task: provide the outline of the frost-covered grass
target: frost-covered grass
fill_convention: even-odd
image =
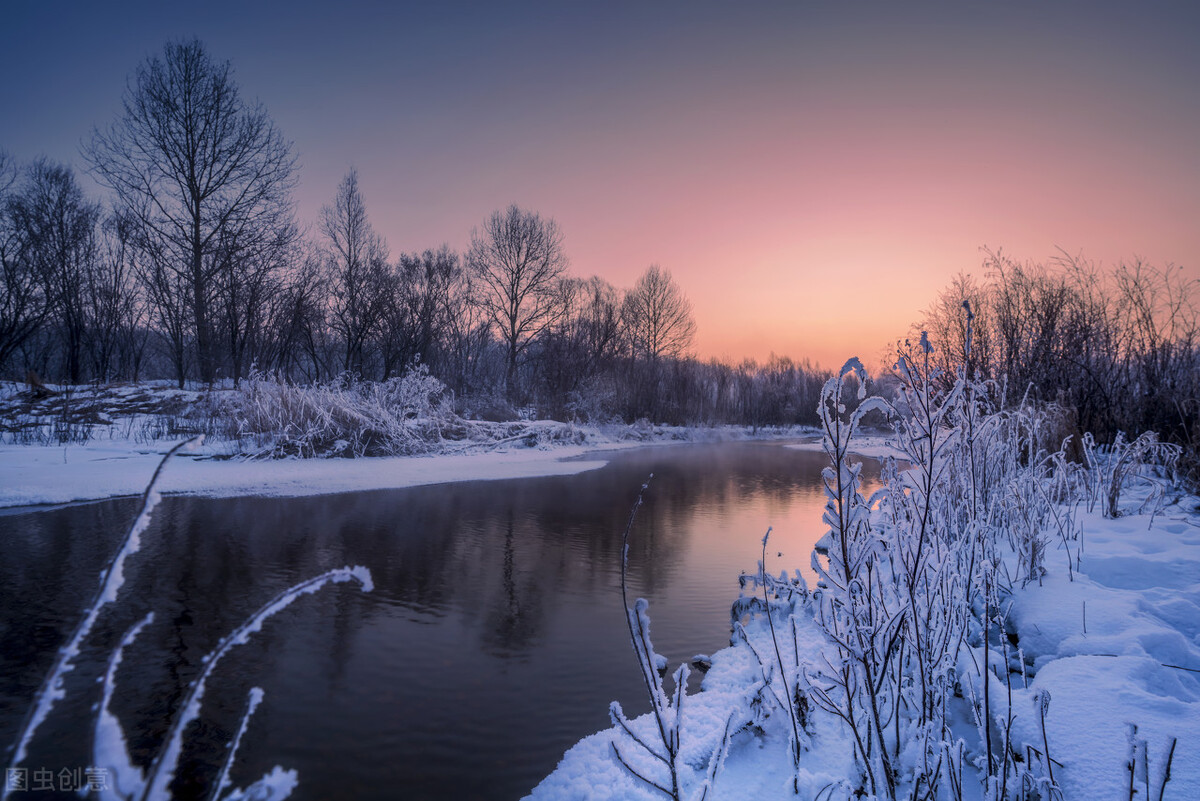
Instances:
[[[260,376],[251,377],[240,390],[206,398],[206,407],[201,414],[221,439],[237,444],[238,451],[252,456],[287,457],[408,455],[438,450],[455,417],[444,394],[446,389],[422,368],[385,382],[360,382],[348,377],[304,387],[279,382]]]
[[[948,383],[933,370],[924,341],[921,350],[897,364],[902,393],[894,404],[868,399],[847,415],[844,376],[861,368],[854,359],[822,392],[827,532],[811,561],[819,583],[810,589],[799,574],[774,576],[766,563],[733,607],[731,646],[717,653],[697,695],[682,693],[677,670],[674,693],[648,678],[653,712],[632,720],[614,713],[614,727],[580,741],[532,794],[531,798],[877,799],[1188,799],[1200,797],[1200,501],[1171,486],[1159,463],[1171,457],[1147,439],[1106,454],[1090,448],[1085,465],[1068,459],[1067,443],[1055,442],[1053,410],[997,408],[992,386],[962,376]],[[889,446],[902,458],[886,462],[882,489],[866,499],[854,459],[862,416],[871,409],[886,411],[896,427]],[[627,605],[637,666],[644,672],[653,661],[647,606]]]

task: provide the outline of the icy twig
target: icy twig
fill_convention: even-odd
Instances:
[[[234,647],[247,642],[250,636],[260,630],[267,619],[288,606],[302,595],[314,593],[329,583],[341,583],[357,579],[365,593],[374,589],[370,573],[365,567],[357,566],[332,570],[298,584],[280,593],[218,643],[217,647],[205,657],[203,670],[191,684],[183,700],[165,739],[165,744],[153,761],[141,801],[155,801],[169,797],[169,787],[174,777],[182,751],[183,734],[189,723],[198,716],[206,682],[218,663]]]
[[[80,653],[82,644],[90,632],[104,606],[114,601],[124,582],[124,566],[126,559],[140,548],[142,533],[148,528],[153,510],[161,498],[155,489],[157,482],[169,459],[180,451],[196,446],[203,440],[203,436],[197,436],[176,444],[164,454],[143,493],[140,511],[128,530],[115,556],[100,576],[100,585],[87,611],[64,646],[60,648],[53,666],[40,687],[16,742],[9,768],[14,768],[24,761],[30,741],[57,701],[65,697],[64,680],[66,674],[74,669],[73,661]],[[7,784],[0,793],[0,800],[8,798],[10,791]]]

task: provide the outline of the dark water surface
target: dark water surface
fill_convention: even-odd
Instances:
[[[368,595],[345,583],[299,599],[221,663],[210,680],[199,722],[190,727],[177,797],[199,797],[214,777],[253,685],[267,693],[246,734],[232,776],[242,788],[278,764],[300,772],[295,799],[515,799],[532,789],[577,739],[608,726],[608,702],[618,699],[630,715],[648,710],[625,628],[618,583],[621,532],[642,481],[655,473],[630,544],[631,594],[649,598],[655,648],[673,663],[722,648],[729,640],[729,606],[738,593],[738,573],[755,571],[762,534],[773,525],[768,570],[807,568],[811,545],[821,533],[820,455],[763,443],[653,447],[617,454],[606,467],[571,476],[455,484],[302,498],[168,498],[159,506],[139,552],[126,563],[127,584],[97,624],[56,708],[35,739],[27,767],[53,770],[87,766],[102,665],[125,629],[152,609],[156,619],[125,653],[114,708],[131,738],[135,760],[148,763],[186,686],[217,641],[280,590],[328,569],[361,563],[372,571],[376,588]],[[0,743],[11,743],[55,649],[64,641],[136,510],[137,500],[124,499],[0,516]]]

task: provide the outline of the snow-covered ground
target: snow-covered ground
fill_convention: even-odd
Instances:
[[[560,444],[530,447],[517,443],[499,448],[476,449],[464,452],[389,457],[284,459],[225,458],[223,445],[201,447],[197,453],[174,456],[161,478],[158,487],[162,493],[228,497],[253,495],[287,497],[406,487],[460,481],[509,479],[574,474],[605,465],[604,453],[642,446],[753,438],[749,432],[738,429],[661,429],[644,439],[622,439],[592,431],[583,445]],[[97,439],[80,445],[0,445],[0,507],[65,503],[141,494],[163,455],[177,440],[142,443],[123,438]],[[760,433],[758,438],[795,435],[796,431],[783,434]]]
[[[1130,798],[1130,754],[1136,752],[1133,799],[1158,798],[1172,738],[1176,742],[1163,801],[1200,799],[1200,499],[1189,495],[1155,514],[1138,513],[1141,497],[1134,489],[1123,505],[1127,516],[1111,520],[1079,509],[1082,548],[1069,571],[1067,550],[1049,551],[1044,578],[1015,590],[1006,611],[1025,671],[1011,674],[1012,741],[1049,746],[1055,778],[1066,801]],[[708,799],[794,799],[786,717],[778,709],[766,718],[747,707],[748,692],[764,680],[759,662],[744,642],[733,638],[731,646],[712,655],[712,667],[702,681],[702,691],[684,700],[681,745],[684,795],[699,788],[732,709],[737,723],[755,721],[735,736]],[[615,727],[584,739],[566,753],[556,770],[528,796],[536,801],[571,799],[656,799],[665,797],[632,777],[614,758],[613,745],[650,776],[664,772]],[[830,714],[813,714],[799,772],[800,798],[848,799],[859,775],[847,726]],[[807,615],[796,615],[798,652],[811,661],[821,652],[836,660],[827,637]],[[751,645],[769,661],[774,648],[765,615],[756,614],[744,626]],[[649,743],[660,743],[652,713],[634,720],[633,729]],[[967,773],[962,798],[985,798],[980,780]],[[960,664],[963,685],[978,668]],[[1046,702],[1044,740],[1038,708]],[[994,705],[1006,703],[993,685]],[[964,719],[964,731],[976,725]]]
[[[889,440],[887,435],[881,434],[857,437],[851,447],[851,453],[863,457],[881,460],[890,457],[903,460],[904,456]],[[791,449],[812,452],[822,452],[824,448],[822,441],[817,437],[806,441],[791,443],[785,446]]]
[[[575,459],[594,448],[582,446],[565,446],[548,450],[526,449],[459,454],[349,459],[220,460],[180,455],[173,459],[159,481],[160,492],[229,497],[250,495],[295,496],[404,487],[448,482],[572,474],[603,466],[603,459]],[[33,445],[0,445],[0,506],[62,503],[141,494],[170,443],[143,446],[127,441],[110,441],[60,447]]]

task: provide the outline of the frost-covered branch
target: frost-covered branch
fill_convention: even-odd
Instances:
[[[143,493],[140,509],[112,560],[101,574],[98,591],[66,644],[59,649],[54,663],[37,693],[16,741],[10,767],[14,768],[24,761],[30,741],[57,701],[65,696],[64,681],[66,674],[74,669],[74,660],[80,653],[82,644],[91,631],[101,611],[106,605],[115,601],[124,581],[124,567],[126,559],[140,549],[142,535],[149,526],[152,512],[161,498],[156,489],[157,482],[169,459],[181,451],[199,444],[203,437],[194,437],[172,446],[161,459]],[[0,792],[0,799],[8,798],[10,791],[6,783],[4,790]]]
[[[169,787],[174,777],[182,751],[183,735],[189,723],[198,716],[207,680],[216,666],[231,649],[248,641],[250,636],[260,630],[267,619],[288,606],[303,595],[314,593],[329,583],[342,583],[354,580],[359,581],[362,591],[369,592],[374,588],[370,573],[365,567],[357,566],[332,570],[302,582],[280,593],[219,642],[215,649],[205,657],[203,670],[191,684],[168,731],[162,747],[153,761],[146,780],[146,786],[140,801],[155,801],[169,797]]]

